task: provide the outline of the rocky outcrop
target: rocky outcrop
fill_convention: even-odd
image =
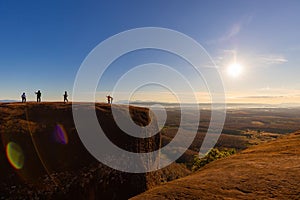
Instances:
[[[119,171],[106,166],[99,162],[86,150],[79,137],[73,121],[72,110],[72,104],[54,103],[28,103],[24,104],[18,103],[2,103],[0,106],[0,128],[1,136],[0,155],[0,199],[76,199],[126,199],[142,192],[148,189],[150,185],[155,185],[161,181],[151,173],[128,173]],[[111,106],[107,104],[96,104],[95,107],[98,120],[107,137],[116,145],[121,148],[128,151],[138,153],[145,153],[157,150],[160,146],[160,133],[148,138],[143,139],[131,136],[127,134],[118,127],[113,118],[112,113]],[[130,107],[130,114],[133,121],[138,125],[142,127],[147,126],[153,120],[147,131],[152,132],[157,130],[155,119],[150,117],[151,114],[147,108]],[[133,163],[139,165],[154,164],[158,165],[158,158],[153,157],[149,157],[149,163]],[[82,110],[95,109],[89,104],[82,103],[75,106]],[[122,114],[127,107],[118,105],[117,110],[121,115],[117,115],[122,118]],[[124,118],[129,117],[124,114]],[[124,161],[120,158],[120,162]]]

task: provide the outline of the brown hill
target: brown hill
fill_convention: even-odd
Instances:
[[[268,199],[272,198],[279,199],[300,199],[300,131],[287,136],[283,136],[276,140],[264,143],[250,148],[230,157],[210,163],[204,167],[197,173],[165,184],[149,190],[144,193],[132,198],[132,200],[145,199]]]
[[[153,174],[149,173],[132,174],[118,171],[110,168],[98,162],[86,149],[82,144],[74,125],[72,113],[72,104],[56,103],[0,103],[0,135],[0,199],[97,199],[101,198],[112,199],[126,199],[147,190],[149,186],[161,182]],[[109,139],[118,146],[132,152],[143,152],[152,151],[158,149],[160,145],[160,133],[146,139],[135,138],[124,133],[116,124],[112,115],[111,106],[107,104],[96,104],[96,113],[102,128]],[[130,107],[131,116],[135,123],[143,127],[151,122],[149,110],[145,108],[134,107]],[[86,111],[95,108],[89,104],[76,104],[77,109],[82,109]],[[124,112],[125,106],[117,105],[120,118],[125,118]],[[150,129],[157,130],[157,124],[154,122]],[[185,173],[183,168],[180,172]]]

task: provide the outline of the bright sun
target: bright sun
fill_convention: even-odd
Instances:
[[[236,77],[240,76],[240,75],[242,71],[242,67],[241,65],[237,63],[232,63],[234,64],[230,64],[227,69],[228,74],[232,77]]]

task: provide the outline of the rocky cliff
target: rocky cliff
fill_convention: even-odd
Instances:
[[[72,113],[72,105],[60,103],[28,103],[24,104],[18,103],[0,103],[0,130],[1,136],[0,155],[0,199],[32,199],[32,198],[43,199],[126,199],[142,192],[149,188],[149,185],[154,185],[161,181],[152,173],[127,173],[115,170],[100,163],[88,152],[81,142],[74,124]],[[118,127],[113,118],[111,106],[107,104],[96,104],[95,108],[89,104],[80,103],[75,105],[81,110],[95,109],[98,120],[107,137],[116,145],[121,148],[131,152],[149,152],[159,149],[160,145],[160,133],[148,138],[143,139],[131,136],[125,133]],[[156,119],[151,119],[148,108],[130,107],[130,114],[133,121],[138,125],[142,127],[148,125],[150,121]],[[157,124],[152,122],[149,131],[157,131]],[[126,106],[118,106],[117,111],[123,112]],[[158,158],[148,158],[153,160]],[[127,117],[118,115],[120,117]]]

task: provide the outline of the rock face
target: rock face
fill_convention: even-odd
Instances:
[[[34,198],[49,199],[127,199],[148,189],[150,185],[155,185],[157,181],[153,174],[149,173],[127,173],[115,170],[100,163],[88,152],[81,142],[74,124],[72,113],[72,105],[60,103],[28,103],[24,104],[18,103],[0,103],[0,130],[1,136],[0,155],[0,199],[30,199]],[[107,104],[95,104],[98,120],[107,137],[117,146],[128,151],[138,153],[145,153],[157,150],[160,146],[160,133],[145,139],[130,136],[122,131],[115,122],[112,115],[111,106]],[[150,113],[148,109],[136,107],[130,107],[130,114],[133,121],[138,125],[143,127],[149,124],[151,120]],[[147,130],[151,132],[159,130],[155,121]],[[86,104],[75,105],[80,109],[91,109],[90,105]],[[149,157],[149,163],[154,163],[158,165],[158,158]],[[122,113],[126,106],[120,106],[116,109]],[[142,165],[146,163],[134,163]]]
[[[134,200],[143,199],[272,199],[300,199],[300,190],[299,186],[300,178],[300,131],[292,134],[282,137],[272,141],[248,148],[240,153],[227,158],[215,161],[205,166],[197,173],[187,177],[173,181],[149,190],[148,191],[133,198]]]

